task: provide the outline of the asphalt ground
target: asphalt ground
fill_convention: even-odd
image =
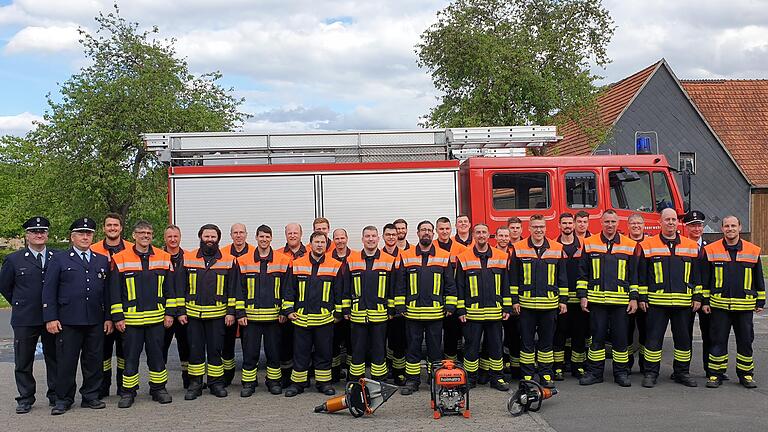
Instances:
[[[79,395],[71,411],[61,416],[51,416],[44,394],[44,362],[36,362],[35,374],[38,379],[38,401],[30,414],[15,415],[15,390],[8,311],[0,310],[0,420],[9,431],[156,430],[280,430],[316,431],[323,430],[396,431],[480,430],[487,431],[599,431],[606,430],[743,431],[764,430],[768,408],[768,380],[760,380],[760,372],[768,366],[768,317],[765,313],[755,319],[755,356],[759,389],[751,390],[743,389],[735,378],[735,346],[731,343],[731,360],[728,373],[733,379],[718,389],[707,389],[700,362],[700,343],[694,337],[694,359],[691,370],[699,382],[699,388],[687,388],[670,381],[672,350],[671,336],[665,340],[662,373],[656,388],[648,389],[640,387],[641,378],[635,365],[631,388],[621,388],[610,381],[610,364],[606,365],[606,383],[585,387],[580,387],[574,378],[558,383],[559,394],[545,401],[540,412],[512,418],[505,408],[509,395],[484,386],[471,391],[471,418],[449,417],[434,420],[429,405],[428,385],[423,384],[420,391],[410,396],[395,395],[373,415],[354,420],[347,412],[332,414],[315,414],[312,409],[328,398],[311,389],[294,398],[270,395],[262,383],[253,397],[246,399],[239,397],[240,384],[230,385],[228,398],[219,399],[207,393],[195,401],[184,401],[179,365],[174,346],[170,349],[168,389],[174,398],[173,404],[159,405],[147,395],[146,368],[142,365],[140,395],[131,409],[117,409],[118,395],[106,398],[107,408],[101,411],[79,408]],[[337,393],[343,390],[342,385],[336,385]],[[263,371],[258,374],[263,381]]]

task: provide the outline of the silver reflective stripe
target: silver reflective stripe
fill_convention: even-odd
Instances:
[[[698,249],[690,248],[676,248],[676,253],[681,253],[686,254],[697,255],[698,253]]]
[[[711,261],[730,261],[730,257],[727,253],[725,254],[721,254],[717,253],[715,254],[707,254],[708,260]]]
[[[603,253],[607,252],[607,246],[603,245],[599,245],[587,244],[584,247],[584,251],[588,253],[593,252],[601,252]]]
[[[628,246],[619,245],[615,245],[612,250],[614,253],[619,252],[627,253],[628,254],[632,254],[634,251],[634,247]]]
[[[434,263],[447,264],[449,260],[449,258],[437,257],[430,257],[428,261],[428,265],[432,265]]]
[[[669,249],[665,247],[663,248],[651,248],[646,251],[650,254],[659,254],[670,255],[671,253]]]
[[[268,264],[268,272],[285,271],[287,271],[288,266],[284,264]]]
[[[757,255],[747,254],[737,253],[737,260],[741,259],[751,261],[757,261],[758,257]]]
[[[302,272],[311,273],[312,268],[310,267],[312,266],[304,266],[294,265],[293,268],[294,272]]]
[[[122,271],[129,270],[141,270],[142,268],[141,264],[139,263],[117,263],[117,266],[118,270]]]
[[[468,261],[461,263],[467,267],[471,266],[475,266],[480,267],[481,265],[481,264],[480,260],[466,260]]]
[[[490,259],[489,261],[488,259],[488,264],[489,266],[494,265],[506,266],[506,260]]]

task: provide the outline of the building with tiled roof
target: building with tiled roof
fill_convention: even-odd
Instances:
[[[755,184],[749,174],[751,163],[742,150],[750,151],[752,144],[745,144],[732,150],[719,134],[719,129],[710,123],[706,108],[700,109],[674,74],[666,61],[662,59],[632,75],[606,87],[597,99],[598,110],[590,124],[608,128],[608,136],[598,143],[576,123],[570,123],[560,127],[559,134],[565,138],[548,152],[554,155],[623,154],[635,154],[636,140],[641,137],[650,139],[652,150],[665,155],[673,168],[690,167],[694,172],[692,179],[691,207],[704,212],[707,217],[705,232],[716,233],[720,231],[720,218],[733,213],[743,222],[744,231],[750,231],[753,216],[750,212],[750,194]],[[654,194],[654,184],[637,184],[638,193]],[[736,128],[744,135],[751,135],[741,122]],[[734,110],[735,116],[742,116],[743,110]],[[767,150],[761,157],[768,158]]]

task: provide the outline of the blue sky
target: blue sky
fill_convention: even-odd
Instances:
[[[246,99],[244,110],[255,115],[243,128],[250,130],[363,129],[416,129],[420,117],[434,105],[436,95],[428,75],[416,66],[413,48],[421,32],[435,21],[435,13],[449,3],[445,0],[393,0],[385,1],[331,0],[220,0],[214,3],[209,0],[134,0],[121,3],[122,16],[147,26],[158,25],[163,37],[176,37],[179,54],[186,56],[194,73],[222,70],[224,86],[231,86]],[[603,0],[618,26],[608,52],[614,62],[598,72],[606,77],[605,82],[616,81],[665,57],[679,78],[768,78],[768,1],[730,0],[726,7],[718,0]],[[76,28],[94,28],[93,17],[101,10],[111,10],[111,0],[0,0],[0,133],[23,134],[44,112],[46,92],[57,93],[57,82],[63,82],[83,64]]]

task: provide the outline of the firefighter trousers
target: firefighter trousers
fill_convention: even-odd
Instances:
[[[334,324],[333,337],[333,351],[332,366],[334,377],[334,382],[339,379],[339,370],[351,360],[350,349],[350,322],[344,319]]]
[[[702,343],[702,365],[708,377],[713,375],[708,366],[709,360],[709,355],[711,348],[710,323],[711,319],[711,314],[706,314],[701,309],[696,313],[692,313],[689,325],[689,331],[692,336],[693,334],[693,328],[696,315],[698,314],[699,328],[701,333]]]
[[[557,316],[557,324],[553,342],[554,360],[554,367],[556,371],[563,371],[565,363],[570,361],[572,370],[576,371],[580,369],[585,370],[587,339],[589,332],[589,314],[585,312],[581,309],[580,304],[568,303],[568,313]],[[566,358],[567,352],[567,341],[570,340],[570,359]]]
[[[294,324],[287,320],[285,323],[279,324],[279,354],[281,373],[283,383],[283,387],[287,387],[290,381],[293,365]]]
[[[393,375],[404,377],[406,365],[405,357],[406,345],[405,318],[402,316],[397,316],[388,321],[387,326],[387,356],[391,364]]]
[[[428,370],[431,370],[431,364],[442,359],[443,354],[441,344],[443,320],[437,320],[428,321],[422,320],[406,319],[405,325],[407,345],[406,352],[406,377],[407,381],[415,383],[420,383],[421,361],[423,359],[422,344],[426,338]]]
[[[351,341],[351,362],[349,372],[350,373],[349,380],[359,379],[365,375],[366,361],[370,361],[371,375],[374,380],[381,380],[385,379],[388,372],[386,361],[386,339],[387,321],[376,323],[350,323]]]
[[[675,374],[688,374],[690,369],[691,353],[691,335],[689,331],[689,325],[691,313],[691,309],[687,307],[661,306],[648,305],[646,323],[647,321],[646,343],[644,352],[645,364],[645,373],[658,376],[661,363],[663,342],[668,323],[671,325],[674,347],[674,354],[673,369]]]
[[[222,353],[226,327],[223,316],[219,318],[205,319],[189,318],[187,332],[189,342],[190,354],[188,370],[190,377],[201,377],[207,374],[208,385],[223,384],[223,378],[224,370],[222,360]]]
[[[520,332],[520,320],[519,315],[511,315],[509,319],[503,322],[504,338],[504,346],[508,356],[509,367],[513,372],[519,370],[520,366],[520,347],[521,343]]]
[[[317,385],[328,383],[332,380],[331,370],[332,364],[333,340],[334,323],[324,324],[324,325],[309,327],[294,326],[293,353],[293,369],[291,373],[291,381],[293,385],[304,386],[307,382],[310,363],[314,366],[315,380]]]
[[[222,349],[222,360],[225,376],[225,382],[231,382],[231,380],[234,375],[236,369],[235,354],[235,348],[239,324],[235,323],[234,325],[225,328],[225,334]]]
[[[14,352],[15,368],[14,375],[19,395],[16,399],[18,403],[35,403],[36,383],[33,373],[33,367],[38,340],[41,341],[46,368],[47,388],[46,396],[50,402],[55,402],[56,358],[56,352],[55,335],[48,332],[44,326],[14,326]]]
[[[538,373],[543,379],[552,379],[554,358],[553,349],[553,341],[558,309],[552,309],[544,310],[521,308],[519,325],[520,324],[521,345],[520,356],[521,373],[525,379],[531,379]],[[538,341],[535,340],[538,334]]]
[[[634,362],[636,356],[641,373],[645,371],[645,359],[644,355],[647,336],[647,313],[638,308],[638,309],[634,314],[629,315],[628,330],[629,370],[631,370]],[[635,340],[635,333],[637,333],[637,340]]]
[[[56,404],[71,406],[74,402],[78,361],[79,361],[82,375],[82,383],[80,390],[83,401],[90,401],[99,399],[99,393],[103,378],[102,367],[104,335],[104,324],[95,325],[63,325],[61,331],[56,334],[56,351],[57,365],[55,389],[56,395]]]
[[[708,367],[716,375],[721,377],[727,369],[728,359],[728,341],[731,328],[733,328],[736,341],[736,369],[738,377],[754,376],[753,344],[754,334],[753,311],[729,311],[712,307],[710,321],[711,348]]]
[[[165,335],[165,329],[162,323],[148,325],[138,326],[126,326],[122,338],[125,357],[125,369],[123,373],[123,385],[120,390],[120,394],[127,394],[135,396],[139,386],[139,363],[142,350],[146,352],[146,359],[149,372],[149,388],[151,393],[165,388],[168,379],[168,375],[163,355],[163,351]]]
[[[253,384],[257,382],[257,372],[262,344],[263,338],[263,345],[266,358],[266,381],[279,384],[282,377],[280,365],[280,326],[276,320],[274,321],[249,321],[247,325],[240,327],[243,352],[242,381],[243,385]]]
[[[188,370],[189,358],[189,344],[186,325],[182,325],[178,320],[174,320],[174,324],[169,328],[165,330],[163,358],[167,365],[168,353],[174,337],[176,338],[177,350],[181,366],[182,375],[186,374]]]
[[[116,357],[116,371],[115,376],[118,393],[122,383],[123,371],[125,367],[124,353],[122,343],[122,334],[114,330],[111,334],[105,335],[103,349],[103,377],[101,387],[101,394],[105,396],[109,395],[109,391],[112,381],[112,373],[113,365],[112,358],[114,353]]]
[[[502,378],[503,362],[503,348],[502,321],[473,321],[468,319],[464,324],[462,330],[465,339],[464,358],[464,366],[467,372],[471,375],[476,375],[479,367],[479,354],[482,345],[487,350],[488,368],[491,378],[496,379]]]
[[[462,338],[462,327],[457,316],[451,315],[443,319],[443,349],[445,357],[453,360],[457,360],[459,355],[459,343]]]
[[[605,343],[610,330],[610,340],[612,347],[612,360],[613,376],[629,375],[628,364],[629,357],[628,350],[628,322],[627,305],[610,305],[590,303],[589,307],[591,343],[589,347],[587,356],[588,362],[588,373],[601,378],[604,373],[606,356]]]

